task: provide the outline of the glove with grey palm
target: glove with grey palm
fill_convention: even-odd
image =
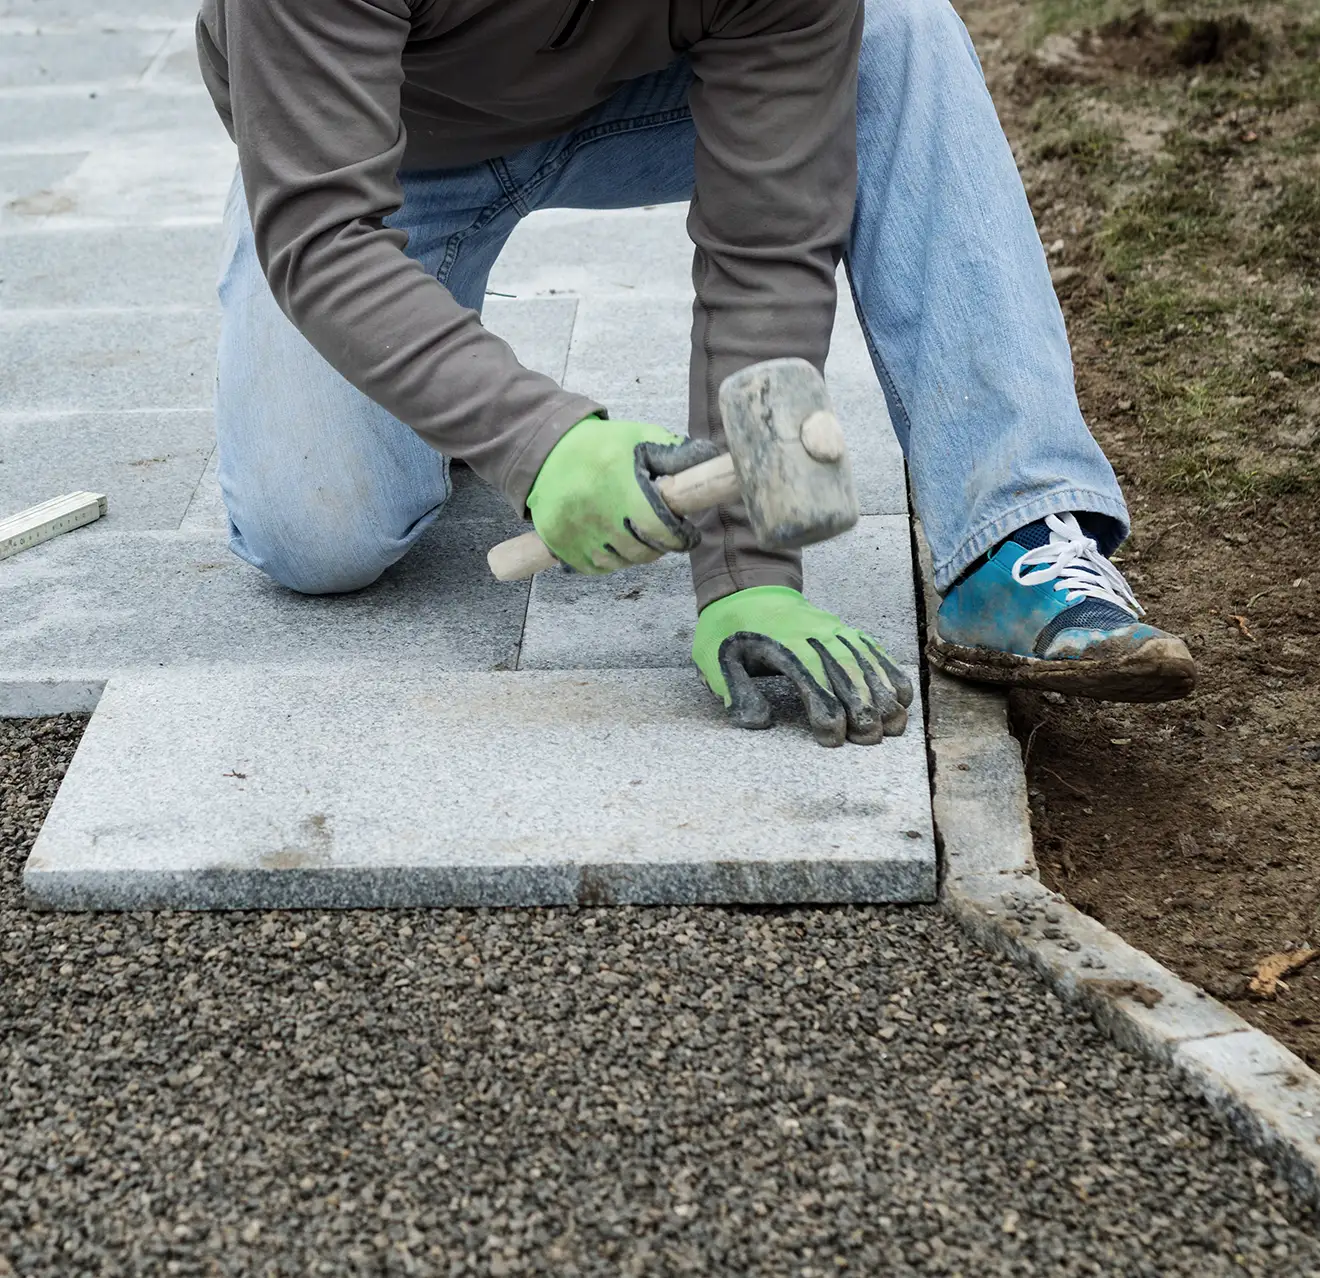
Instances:
[[[755,684],[756,676],[784,675],[794,683],[806,710],[813,735],[821,745],[870,744],[903,733],[913,695],[912,681],[888,656],[875,638],[808,602],[801,593],[788,587],[769,586],[746,589],[716,600],[701,611],[694,636],[693,658],[707,686],[722,698],[737,726],[756,729],[771,726],[770,704]]]
[[[668,552],[690,550],[701,538],[694,524],[670,510],[656,488],[655,479],[677,473],[716,456],[719,450],[708,441],[686,439],[656,426],[590,417],[574,425],[549,452],[526,500],[536,532],[558,561],[583,574],[602,575],[636,564],[651,562]]]

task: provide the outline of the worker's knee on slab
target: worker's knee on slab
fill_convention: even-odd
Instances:
[[[388,535],[377,523],[365,517],[337,521],[331,526],[312,520],[300,520],[281,517],[269,521],[231,525],[231,550],[282,586],[302,594],[319,595],[347,593],[363,589],[375,582],[406,551],[409,540]]]

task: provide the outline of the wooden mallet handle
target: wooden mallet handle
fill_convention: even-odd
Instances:
[[[741,499],[741,494],[732,459],[727,453],[673,475],[660,478],[655,486],[668,507],[676,514],[684,516]],[[559,563],[534,531],[495,545],[488,553],[488,564],[494,576],[501,581],[522,580]]]

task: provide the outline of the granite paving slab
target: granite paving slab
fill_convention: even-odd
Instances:
[[[210,124],[194,123],[187,127],[103,135],[69,174],[7,210],[6,224],[16,225],[21,215],[24,225],[67,229],[117,225],[162,225],[218,222],[235,167],[234,149],[212,109]],[[34,115],[43,108],[37,94],[24,104]],[[151,99],[168,102],[168,94],[152,94]]]
[[[219,320],[211,311],[184,309],[169,312],[121,310],[105,313],[81,311],[27,314],[16,311],[0,311],[0,412],[31,410],[78,412],[142,408],[208,409],[213,399],[215,357]]]
[[[228,517],[218,480],[218,448],[213,444],[201,476],[194,488],[178,527],[182,531],[199,531],[210,530],[228,534]]]
[[[169,38],[169,31],[105,30],[92,27],[75,31],[23,30],[5,32],[0,40],[0,88],[103,82],[107,80],[131,81],[142,75]]]
[[[658,562],[597,579],[553,570],[534,578],[519,662],[520,669],[679,667],[689,665],[695,614],[690,574],[686,557],[668,556]],[[906,515],[866,517],[849,533],[804,551],[805,592],[814,602],[877,636],[894,659],[914,670],[918,657],[909,527]]]
[[[200,137],[214,137],[218,119],[206,91],[166,84],[156,85],[139,83],[131,86],[98,86],[94,89],[71,87],[64,92],[0,93],[0,149],[23,150],[46,147],[61,151],[86,151],[133,135],[189,132]]]
[[[17,310],[0,311],[0,412],[140,408],[210,408],[213,396],[215,351],[219,328],[219,315],[209,309],[146,310],[129,308],[100,313],[84,310],[27,313]],[[511,344],[524,362],[553,376],[561,375],[572,329],[575,304],[574,299],[533,299],[515,302],[491,298],[486,310],[486,323]]]
[[[0,276],[0,309],[30,309],[133,307],[214,307],[221,246],[220,232],[216,225],[177,227],[119,227],[93,230],[12,232],[0,241],[4,269]]]
[[[638,209],[614,210],[539,210],[520,221],[491,272],[489,289],[519,296],[565,294],[596,297],[635,297],[640,293],[681,302],[691,301],[693,247],[686,231],[687,204],[667,204]]]
[[[78,692],[122,670],[201,665],[224,661],[280,664],[419,661],[441,671],[514,666],[529,588],[527,583],[497,583],[487,572],[483,556],[492,542],[519,530],[512,517],[505,524],[438,520],[406,557],[370,588],[350,595],[307,597],[284,589],[228,552],[223,535],[215,531],[66,535],[6,561],[0,573],[0,715],[22,715],[33,688],[47,688],[46,705],[59,702],[51,687],[70,689],[68,710],[88,707]]]
[[[6,227],[17,225],[30,226],[47,214],[59,198],[53,194],[53,189],[82,163],[87,154],[86,150],[67,152],[30,152],[19,154],[0,154],[0,235]],[[8,240],[0,237],[0,244],[5,244],[0,260],[8,261]]]
[[[689,671],[446,674],[416,663],[407,668],[276,671],[249,667],[150,673],[113,679],[75,757],[27,865],[23,882],[32,904],[57,908],[234,908],[731,902],[756,903],[933,899],[935,864],[922,735],[916,731],[873,748],[821,749],[799,722],[758,734],[737,730]]]
[[[194,22],[195,14],[189,20],[175,27],[144,74],[143,83],[155,87],[171,89],[184,87],[205,90],[198,59]]]
[[[579,302],[577,298],[513,299],[487,297],[482,310],[482,324],[507,341],[523,365],[545,373],[558,380],[562,380],[569,355]]]
[[[188,21],[196,15],[197,0],[0,0],[0,18],[16,21],[27,20],[47,26],[54,24],[75,24],[82,28],[102,28],[108,26],[161,22],[175,23]]]
[[[213,420],[210,411],[147,412],[0,415],[0,516],[14,513],[64,492],[86,490],[107,494],[110,512],[87,531],[99,534],[135,529],[177,529],[188,508],[214,444]]]

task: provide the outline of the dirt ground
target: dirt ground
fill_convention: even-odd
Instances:
[[[1118,558],[1154,623],[1185,635],[1199,663],[1199,690],[1187,701],[1155,706],[1095,705],[1051,695],[1015,697],[1012,712],[1026,756],[1038,857],[1050,886],[1320,1066],[1320,962],[1294,973],[1272,1001],[1249,998],[1245,980],[1259,960],[1276,952],[1320,943],[1320,569],[1320,445],[1320,0],[1250,5],[1156,3],[1141,11],[1092,0],[962,0],[959,6],[982,55],[991,89],[1021,165],[1072,335],[1082,407],[1126,488],[1135,534]]]

